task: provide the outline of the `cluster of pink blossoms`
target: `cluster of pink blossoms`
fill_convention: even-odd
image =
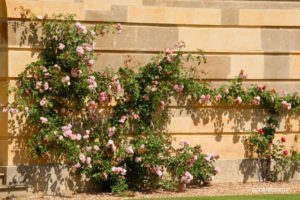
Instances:
[[[177,85],[179,84],[175,84],[174,83],[173,88],[177,93],[181,93],[183,91],[184,87],[185,86],[181,84]]]
[[[40,120],[42,124],[46,124],[48,121],[48,119],[44,117],[40,117]]]
[[[199,102],[199,103],[204,104],[205,104],[208,103],[206,104],[210,103],[211,96],[209,94],[205,95],[203,95],[205,94],[201,95]]]
[[[285,109],[290,110],[292,107],[291,103],[289,103],[286,101],[282,101],[282,105],[284,109],[285,107]]]
[[[84,34],[87,34],[87,30],[86,26],[82,25],[80,22],[76,22],[75,25],[79,31],[80,32]]]
[[[125,176],[127,172],[127,170],[121,167],[117,167],[113,166],[112,169],[111,169],[114,174],[119,175]]]
[[[99,102],[105,102],[109,99],[108,98],[107,92],[100,92],[99,98]]]
[[[239,96],[235,99],[235,103],[240,105],[240,103],[241,105],[243,101],[241,97]]]
[[[166,172],[165,172],[164,168],[161,167],[157,165],[155,167],[154,165],[151,169],[151,172],[157,175],[158,175],[159,178],[163,178],[164,177]]]
[[[186,147],[189,146],[190,142],[189,144],[189,141],[185,140],[181,140],[179,144],[181,146],[181,150],[182,149]]]
[[[72,125],[70,124],[69,124],[66,126],[61,127],[61,128],[63,132],[63,136],[66,138],[70,138],[71,140],[75,140],[80,141],[82,139],[82,135],[78,133],[76,134],[77,133],[72,133],[74,132],[70,129],[72,129]]]
[[[49,86],[48,82],[45,82],[44,84],[40,81],[39,80],[36,84],[36,87],[34,87],[38,90],[39,90],[40,93],[44,93],[42,92],[49,90]]]
[[[204,159],[208,162],[209,162],[218,158],[220,157],[214,153],[210,153],[206,154],[206,155]]]
[[[94,91],[97,87],[97,84],[95,76],[89,76],[88,83],[88,87],[90,91]]]
[[[264,92],[266,88],[266,85],[258,85],[257,88],[260,92]]]
[[[171,62],[171,54],[173,53],[174,49],[180,49],[185,47],[185,43],[182,41],[178,41],[180,42],[175,43],[174,48],[169,48],[165,49],[164,54],[165,54],[165,58],[170,62]]]
[[[80,159],[81,163],[85,164],[83,163],[86,163],[90,169],[92,166],[91,165],[91,161],[92,161],[91,157],[87,157],[82,153],[79,154],[79,161]],[[80,167],[80,165],[78,162],[79,166],[77,164],[77,167]]]
[[[62,83],[69,86],[71,85],[70,78],[69,76],[64,76],[61,80]]]
[[[187,184],[189,184],[193,179],[192,173],[191,175],[190,172],[186,171],[182,176],[181,178],[181,182]]]
[[[221,101],[222,97],[222,95],[221,94],[217,94],[215,97],[215,101],[217,102]]]
[[[11,114],[17,114],[19,112],[17,108],[10,108],[9,111]]]

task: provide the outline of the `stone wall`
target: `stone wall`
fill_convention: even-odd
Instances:
[[[208,74],[202,77],[217,86],[238,74],[243,68],[249,76],[245,84],[264,83],[269,88],[275,88],[279,91],[295,92],[300,90],[300,2],[289,0],[267,0],[263,1],[239,0],[0,0],[0,16],[2,20],[0,26],[0,82],[1,86],[0,91],[1,102],[13,101],[6,97],[8,83],[14,84],[18,74],[24,69],[25,65],[36,59],[40,48],[31,46],[32,38],[23,37],[24,29],[18,24],[27,22],[20,19],[20,13],[15,8],[21,6],[28,8],[35,14],[40,15],[55,13],[73,13],[77,15],[77,19],[88,25],[98,22],[120,22],[123,26],[123,32],[119,35],[108,35],[98,39],[96,51],[99,55],[96,64],[96,70],[101,70],[105,67],[116,69],[123,66],[128,57],[133,58],[128,67],[135,68],[147,62],[157,53],[181,40],[186,42],[185,53],[196,53],[198,49],[205,50],[207,58],[207,64],[202,64],[199,68],[199,73],[203,70]],[[192,113],[188,113],[185,108],[174,105],[170,110],[174,115],[169,125],[169,131],[177,139],[177,143],[183,138],[189,140],[194,144],[200,144],[205,152],[215,152],[220,155],[222,159],[218,163],[222,169],[221,174],[215,178],[215,182],[246,181],[253,181],[259,178],[257,171],[248,162],[243,161],[244,155],[243,139],[250,129],[255,129],[264,123],[266,116],[261,110],[252,110],[248,108],[229,108],[224,107],[194,108]],[[7,177],[7,182],[11,182],[15,174],[20,174],[19,166],[23,164],[30,164],[30,168],[35,168],[35,164],[26,157],[26,135],[19,135],[19,127],[13,127],[10,122],[15,119],[0,113],[0,166],[9,166],[10,173]],[[300,134],[300,122],[298,116],[284,116],[281,121],[281,126],[276,137],[287,136],[288,146],[293,145],[295,136]],[[300,143],[295,145],[300,151]],[[54,177],[54,183],[59,177]],[[49,189],[51,185],[47,186],[45,190]]]

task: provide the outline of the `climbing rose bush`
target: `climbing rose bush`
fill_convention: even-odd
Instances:
[[[199,185],[208,184],[221,170],[213,164],[220,157],[213,153],[204,153],[199,145],[193,147],[186,141],[181,141],[179,149],[172,146],[173,139],[168,135],[166,126],[171,116],[167,109],[173,96],[178,103],[182,103],[182,98],[200,106],[223,104],[227,104],[232,106],[251,105],[258,108],[264,108],[272,113],[287,110],[298,111],[300,100],[295,94],[282,97],[273,90],[266,90],[266,86],[253,86],[249,88],[244,88],[241,81],[247,77],[243,70],[229,85],[225,84],[215,89],[195,75],[194,66],[189,70],[183,67],[183,63],[196,58],[191,55],[183,55],[180,50],[184,47],[184,42],[179,42],[154,58],[151,62],[141,67],[136,72],[128,68],[121,68],[115,73],[109,70],[99,72],[93,70],[96,58],[94,52],[96,46],[95,39],[107,33],[121,33],[122,25],[97,25],[89,27],[74,21],[74,15],[54,15],[49,21],[46,16],[42,17],[32,16],[31,27],[34,36],[40,29],[42,34],[39,43],[43,48],[38,60],[28,65],[24,72],[20,74],[17,87],[13,89],[15,100],[12,104],[3,106],[3,111],[15,114],[20,112],[26,116],[26,124],[32,129],[29,142],[31,153],[36,157],[42,157],[49,160],[62,159],[73,167],[77,171],[86,175],[98,183],[102,189],[118,193],[122,192],[128,189],[137,190],[151,190],[161,187],[168,189],[178,189],[183,190],[188,185]],[[198,64],[206,60],[201,53],[196,57]]]
[[[218,172],[212,164],[218,157],[213,157],[209,160],[205,160],[206,155],[201,151],[200,147],[194,148],[185,145],[183,149],[177,150],[171,145],[172,140],[166,132],[165,124],[168,119],[167,105],[171,96],[185,93],[184,86],[188,80],[182,69],[183,54],[179,53],[173,55],[173,50],[182,48],[184,43],[180,42],[160,55],[152,62],[135,72],[127,68],[121,68],[116,74],[109,70],[98,72],[93,71],[96,58],[94,52],[96,45],[95,38],[111,32],[121,33],[122,29],[121,25],[98,25],[87,27],[79,22],[75,22],[73,15],[55,15],[49,20],[45,17],[36,17],[32,15],[31,27],[34,34],[40,29],[42,33],[39,44],[44,48],[38,60],[28,65],[24,72],[20,74],[17,87],[13,89],[15,96],[15,102],[4,107],[3,111],[15,114],[22,112],[26,117],[26,122],[32,129],[29,145],[32,155],[50,160],[63,159],[80,173],[84,173],[98,183],[102,189],[118,193],[128,189],[141,190],[151,190],[161,187],[168,189],[176,189],[180,183],[189,184],[201,184],[209,182]],[[184,166],[185,171],[177,170]]]

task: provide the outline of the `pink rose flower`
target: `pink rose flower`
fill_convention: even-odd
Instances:
[[[80,153],[79,158],[82,163],[84,163],[86,160],[86,158],[84,154],[82,153]]]
[[[288,103],[288,102],[284,100],[283,102],[282,100],[282,105],[285,109],[290,110],[292,107],[291,103]]]
[[[90,66],[93,66],[95,62],[93,59],[90,59],[88,62],[89,67]]]
[[[61,81],[62,83],[67,85],[70,86],[71,85],[70,78],[69,76],[66,76],[62,78]]]
[[[186,148],[184,147],[189,146],[189,142],[185,140],[180,140],[182,141],[178,144],[183,148]]]
[[[116,128],[115,127],[111,127],[109,128],[108,129],[108,136],[111,137],[114,135]]]
[[[40,81],[39,80],[36,84],[36,89],[39,89],[37,90],[41,89],[42,85],[42,82]]]
[[[8,112],[8,108],[7,107],[3,107],[2,112],[4,113]]]
[[[246,79],[248,75],[245,74],[244,70],[241,70],[239,76],[240,79]]]
[[[92,161],[91,157],[87,157],[86,160],[86,162],[88,165],[91,164],[91,159]]]
[[[126,120],[128,118],[124,115],[122,115],[119,121],[119,122],[123,124]]]
[[[207,95],[201,95],[199,102],[200,103],[209,103],[210,102],[210,98],[211,98],[209,94]]]
[[[64,50],[65,46],[64,44],[60,43],[59,42],[59,47],[58,45],[59,50]]]
[[[136,120],[140,118],[141,117],[137,114],[133,114],[134,119]]]
[[[61,127],[61,128],[63,132],[64,137],[71,137],[72,133],[72,129],[71,131],[72,126],[73,125],[69,124],[66,126]]]
[[[165,102],[164,101],[160,101],[160,107],[163,108],[165,107]]]
[[[257,88],[260,92],[262,92],[266,89],[266,85],[258,85]]]
[[[173,49],[171,48],[167,48],[168,49],[165,49],[164,53],[166,54],[164,55],[169,55],[173,53]]]
[[[19,112],[17,108],[10,108],[9,111],[11,114],[17,114]]]
[[[180,85],[176,84],[173,86],[173,89],[178,93],[182,92],[184,88],[184,87],[181,83]]]
[[[133,150],[132,146],[128,146],[130,147],[127,147],[126,152],[130,154],[134,154],[134,150]]]
[[[40,120],[42,124],[46,124],[48,121],[48,119],[44,117],[40,117]]]
[[[87,46],[85,46],[85,50],[88,52],[91,52],[93,49],[91,47]]]
[[[77,134],[76,136],[76,140],[79,141],[80,141],[82,137],[81,134]]]
[[[101,92],[99,98],[100,103],[101,102],[105,102],[106,101],[108,97],[106,92]]]
[[[229,89],[228,88],[224,88],[224,92],[227,96],[229,93]]]
[[[80,163],[79,162],[75,164],[74,167],[75,168],[77,169],[81,167]]]
[[[90,152],[92,148],[91,146],[87,146],[86,149],[87,152]]]
[[[118,22],[116,29],[118,34],[120,34],[122,31],[122,25],[119,23]]]
[[[258,106],[260,104],[260,100],[261,100],[260,96],[256,96],[255,98],[254,96],[253,103],[254,105]]]
[[[43,98],[40,102],[40,104],[42,107],[46,106],[47,102],[46,98],[44,96]]]
[[[185,42],[184,41],[180,41],[176,43],[175,44],[175,48],[181,49],[185,47]]]
[[[111,148],[113,151],[114,153],[116,150],[116,148],[114,144],[113,140],[109,140],[106,146],[107,148]]]
[[[48,82],[45,82],[44,85],[44,89],[46,92],[49,88],[49,86]]]
[[[135,160],[136,163],[140,163],[142,161],[142,157],[136,157]]]
[[[99,150],[99,146],[98,145],[94,145],[93,148],[97,153]]]
[[[217,94],[215,97],[215,101],[219,102],[220,100],[221,102],[222,96],[221,94]]]
[[[56,63],[53,67],[56,72],[59,72],[61,69],[61,67],[57,64]]]
[[[89,135],[84,135],[83,137],[86,141],[89,137]]]
[[[84,49],[83,48],[79,46],[79,47],[76,48],[76,51],[79,56],[83,56],[84,54]]]
[[[94,91],[97,87],[98,86],[96,80],[97,79],[93,76],[89,76],[88,83],[89,87],[88,85],[89,90]]]
[[[287,91],[282,91],[282,93],[283,97],[287,96]]]
[[[215,170],[216,174],[219,174],[221,171],[222,170],[218,167],[215,167]]]
[[[181,179],[181,182],[184,183],[188,184],[189,183],[193,180],[193,177],[187,170],[183,175]]]
[[[77,68],[72,68],[71,71],[72,78],[73,77],[75,78],[78,77],[78,69]]]
[[[235,100],[235,103],[240,104],[242,103],[242,99],[239,95]]]

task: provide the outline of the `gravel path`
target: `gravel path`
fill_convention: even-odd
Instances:
[[[104,193],[106,194],[101,193],[93,194],[83,193],[66,196],[58,197],[60,196],[42,196],[20,197],[15,199],[22,200],[34,200],[38,199],[51,200],[68,200],[72,199],[87,200],[99,199],[108,200],[134,199],[139,199],[157,197],[169,197],[171,200],[173,196],[174,197],[201,196],[229,195],[239,195],[272,194],[279,193],[277,194],[290,193],[299,193],[299,199],[300,197],[300,181],[295,182],[291,182],[287,183],[283,182],[273,183],[245,183],[247,184],[239,183],[216,183],[211,186],[193,189],[188,189],[184,192],[181,193],[171,192],[158,191],[154,193],[135,193],[135,197],[117,197],[110,194]]]

